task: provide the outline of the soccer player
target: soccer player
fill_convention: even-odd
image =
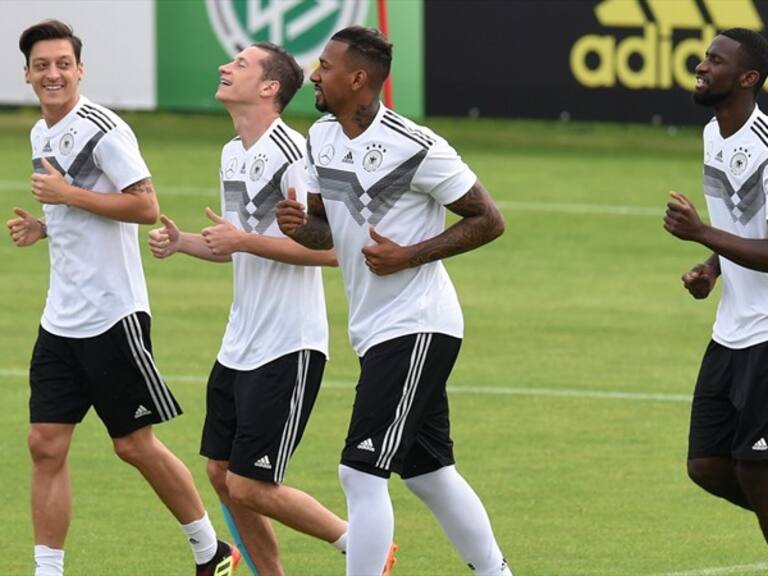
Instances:
[[[386,108],[379,100],[380,89],[390,70],[391,46],[378,30],[355,26],[338,31],[326,46],[310,79],[315,85],[316,108],[331,113],[312,125],[307,142],[310,181],[307,208],[291,198],[278,205],[278,222],[284,233],[312,249],[335,247],[349,301],[349,335],[362,367],[339,472],[347,500],[349,528],[347,562],[348,576],[376,574],[384,564],[393,531],[393,512],[387,486],[391,471],[399,474],[409,488],[428,505],[465,562],[480,576],[511,575],[495,539],[483,503],[455,468],[445,385],[457,356],[463,334],[463,320],[456,292],[440,260],[479,247],[504,233],[502,216],[476,176],[443,138]],[[461,218],[445,230],[445,207]]]
[[[158,205],[150,176],[131,128],[114,113],[80,95],[79,84],[83,76],[80,39],[62,22],[48,19],[23,31],[19,44],[26,60],[25,77],[39,99],[43,117],[31,130],[33,166],[32,196],[43,205],[44,218],[36,218],[18,207],[8,225],[13,241],[22,248],[47,237],[51,262],[50,285],[30,368],[30,428],[28,442],[33,464],[31,493],[35,546],[36,576],[63,575],[64,545],[70,521],[71,495],[67,456],[75,427],[92,405],[108,430],[117,456],[137,468],[181,525],[192,547],[199,576],[230,575],[238,556],[226,543],[218,541],[188,468],[155,437],[151,425],[177,417],[182,411],[154,365],[150,336],[150,311],[138,244],[138,223],[153,223],[157,219]]]
[[[768,235],[766,196],[768,188],[768,118],[755,103],[768,72],[768,42],[761,34],[745,29],[735,28],[723,31],[712,41],[703,60],[696,69],[695,103],[712,108],[715,116],[704,128],[704,189],[711,226],[702,222],[691,202],[683,194],[672,193],[673,199],[667,205],[664,228],[676,237],[701,244],[713,252],[706,261],[696,265],[682,276],[683,285],[695,299],[707,298],[715,286],[718,276],[722,277],[723,287],[710,342],[703,358],[693,397],[688,450],[688,473],[692,480],[708,492],[755,513],[764,536],[768,542],[768,390],[765,379],[768,363]]]
[[[164,258],[179,251],[209,261],[232,261],[234,281],[233,301],[223,341],[208,381],[206,417],[200,453],[208,459],[207,470],[213,486],[229,509],[260,576],[282,575],[277,545],[266,516],[345,550],[347,524],[307,493],[282,483],[291,457],[301,439],[320,386],[328,349],[328,331],[320,266],[337,266],[334,250],[310,250],[283,235],[276,224],[275,205],[292,190],[306,191],[305,139],[282,121],[280,114],[303,83],[303,72],[290,53],[269,42],[260,42],[241,51],[232,62],[220,67],[220,82],[215,96],[230,113],[238,136],[223,147],[220,167],[222,218],[208,208],[208,214],[215,224],[198,234],[180,231],[173,221],[161,215],[164,226],[150,233],[149,245],[155,257]]]

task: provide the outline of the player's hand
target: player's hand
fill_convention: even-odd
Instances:
[[[700,238],[706,227],[700,218],[693,204],[682,194],[675,192],[668,193],[675,200],[667,203],[667,208],[664,220],[664,228],[673,235],[683,240],[696,241]]]
[[[16,246],[21,247],[30,246],[43,237],[43,227],[39,221],[21,208],[14,208],[13,210],[17,217],[7,221],[7,226],[11,237]]]
[[[711,292],[715,286],[718,274],[710,265],[702,263],[695,266],[681,277],[684,286],[695,299],[705,299]]]
[[[242,238],[245,233],[235,227],[235,226],[207,207],[206,210],[206,215],[215,225],[202,229],[202,235],[211,252],[216,255],[228,256],[241,250],[241,242]]]
[[[278,225],[281,231],[287,236],[292,237],[307,221],[307,215],[305,206],[297,201],[295,188],[289,186],[287,198],[277,203],[276,208],[276,216]]]
[[[69,195],[72,188],[58,171],[44,158],[40,159],[47,174],[42,174],[34,173],[31,178],[32,188],[32,194],[37,201],[43,204],[68,204]]]
[[[153,256],[160,258],[165,258],[177,252],[179,249],[181,241],[181,234],[174,221],[162,213],[159,218],[163,226],[150,231],[148,243]]]
[[[369,234],[374,244],[366,246],[362,249],[362,253],[365,259],[365,263],[370,270],[375,274],[380,275],[387,275],[400,271],[409,267],[409,257],[408,250],[389,239],[379,234],[374,227],[370,227]]]

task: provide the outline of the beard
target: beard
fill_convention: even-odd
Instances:
[[[730,92],[722,92],[718,93],[710,92],[701,93],[693,92],[692,97],[695,104],[705,107],[715,107],[724,102],[731,94]]]

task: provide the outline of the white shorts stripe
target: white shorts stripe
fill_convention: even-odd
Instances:
[[[411,356],[409,369],[406,378],[402,395],[395,412],[395,417],[386,432],[383,440],[380,454],[376,464],[378,468],[388,469],[400,445],[406,420],[412,406],[427,353],[432,337],[432,333],[421,333],[416,336],[415,344]]]
[[[133,322],[135,331],[139,338],[137,342],[140,346],[143,352],[143,356],[150,369],[150,373],[153,377],[153,380],[156,384],[160,397],[165,399],[169,408],[169,414],[173,417],[179,416],[179,414],[170,391],[156,366],[152,355],[147,349],[141,336],[141,329],[138,317],[135,313],[130,316],[131,321]]]
[[[275,482],[282,482],[292,453],[294,448],[300,424],[304,396],[309,369],[310,351],[303,350],[298,353],[298,362],[296,383],[292,395],[289,413],[282,435],[275,468]]]
[[[135,313],[123,319],[123,325],[130,348],[137,366],[142,374],[151,397],[162,420],[167,420],[178,415],[177,411],[168,391],[167,387],[160,376],[152,358],[145,346],[142,338],[141,327]]]

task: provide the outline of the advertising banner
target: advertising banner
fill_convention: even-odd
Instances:
[[[711,113],[691,105],[689,96],[695,81],[693,70],[719,29],[742,27],[764,32],[768,18],[768,2],[762,0],[490,0],[479,2],[445,0],[425,0],[426,112],[431,115],[455,115],[590,119],[674,123],[699,123]],[[471,40],[477,34],[483,41]]]
[[[283,46],[294,55],[309,77],[325,44],[335,31],[353,24],[377,26],[375,1],[367,0],[203,0],[182,3],[165,0],[157,0],[158,88],[158,106],[165,109],[186,110],[221,109],[213,98],[218,81],[218,66],[229,61],[244,47],[258,41],[270,41]],[[423,98],[421,34],[422,30],[422,0],[389,2],[390,37],[395,45],[394,82],[397,108],[406,115],[423,115]],[[311,86],[307,85],[297,95],[287,110],[294,113],[315,113]]]

